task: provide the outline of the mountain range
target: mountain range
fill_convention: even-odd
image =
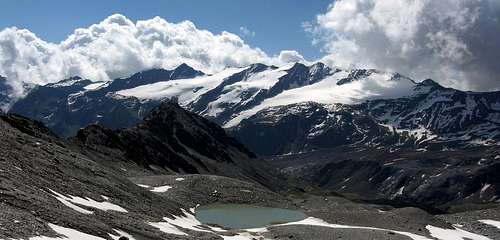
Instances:
[[[165,99],[171,99],[178,102],[184,108],[207,118],[223,127],[252,151],[260,155],[275,155],[315,151],[345,145],[353,145],[399,149],[403,148],[424,149],[451,149],[459,147],[496,145],[500,137],[500,92],[467,92],[444,87],[432,80],[416,81],[396,73],[389,73],[371,69],[347,69],[332,68],[320,63],[309,65],[296,63],[281,67],[254,64],[243,68],[228,68],[215,74],[206,74],[183,63],[173,70],[152,69],[107,82],[100,82],[74,77],[43,86],[36,86],[23,98],[13,104],[9,111],[42,121],[57,134],[66,137],[74,136],[80,128],[96,123],[114,129],[133,126],[142,120],[149,111]]]

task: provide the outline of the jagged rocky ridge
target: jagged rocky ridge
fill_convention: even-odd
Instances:
[[[243,68],[229,68],[211,75],[204,74],[184,64],[173,70],[153,70],[141,72],[128,78],[100,83],[92,83],[88,80],[72,79],[35,88],[23,99],[17,102],[10,110],[42,121],[59,135],[72,136],[81,128],[93,123],[98,123],[112,129],[134,126],[155,106],[165,99],[176,98],[181,106],[208,118],[226,128],[253,151],[259,154],[268,155],[304,152],[351,144],[395,148],[450,148],[496,144],[500,135],[500,92],[466,92],[443,87],[430,79],[418,83],[396,73],[386,73],[371,69],[346,70],[331,68],[319,63],[308,66],[298,63],[293,65],[278,67],[256,64]]]
[[[283,180],[275,175],[267,164],[257,159],[255,155],[233,138],[228,136],[221,127],[197,115],[183,109],[175,102],[165,101],[155,108],[135,127],[113,130],[104,128],[99,125],[91,125],[79,131],[72,141],[78,145],[84,147],[90,156],[98,156],[95,160],[112,158],[108,164],[114,165],[118,158],[122,162],[133,162],[141,167],[158,174],[171,174],[175,173],[194,174],[210,174],[226,176],[243,179],[259,183],[275,190],[279,190]]]

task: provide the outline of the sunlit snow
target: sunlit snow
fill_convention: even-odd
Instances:
[[[105,211],[111,210],[121,212],[128,212],[127,210],[119,206],[106,201],[100,202],[94,200],[90,198],[83,198],[75,196],[70,196],[68,197],[61,194],[52,190],[50,190],[53,194],[56,199],[65,205],[73,209],[74,210],[84,214],[91,214],[94,212],[82,208],[74,204],[81,205],[92,208],[99,209]]]
[[[198,77],[191,79],[180,79],[161,82],[140,86],[135,88],[118,91],[117,94],[124,96],[134,96],[143,99],[160,99],[168,97],[178,97],[179,103],[186,103],[193,100],[197,97],[220,84],[224,79],[238,72],[242,71],[247,68],[228,68],[219,73],[212,75]]]
[[[500,229],[500,221],[491,220],[485,219],[487,220],[479,220],[479,222],[481,222],[485,224],[493,226],[499,229]]]
[[[490,238],[480,235],[468,232],[464,230],[455,227],[455,229],[445,229],[429,225],[425,228],[430,232],[430,235],[438,239],[443,240],[491,240]]]
[[[160,193],[165,192],[166,192],[173,187],[169,186],[158,186],[160,187],[155,187],[149,191],[154,192]]]
[[[64,227],[53,224],[48,224],[49,227],[54,231],[59,234],[64,236],[63,238],[59,237],[48,237],[40,236],[29,238],[29,240],[83,240],[81,239],[90,240],[106,240],[103,238],[99,237],[80,232],[74,229]]]

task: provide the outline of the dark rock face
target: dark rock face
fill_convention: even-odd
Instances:
[[[340,85],[341,85],[352,82],[371,75],[372,73],[376,73],[377,71],[372,69],[368,70],[369,69],[357,69],[359,70],[355,70],[350,73],[349,73],[347,77],[340,80],[335,84]],[[397,77],[396,75],[395,77]]]
[[[364,105],[371,116],[383,123],[387,123],[398,129],[423,129],[427,131],[429,135],[436,135],[423,138],[421,142],[445,142],[463,144],[471,141],[484,142],[484,144],[495,144],[500,138],[500,92],[473,93],[444,88],[431,80],[427,80],[416,85],[416,91],[421,91],[424,93],[412,98],[405,98],[393,100],[384,99],[371,101]]]
[[[312,102],[281,107],[270,108],[260,112],[248,119],[243,121],[237,128],[232,130],[232,134],[236,137],[252,150],[264,155],[277,155],[285,153],[289,153],[304,152],[352,144],[367,144],[372,145],[397,143],[400,138],[388,129],[379,125],[370,116],[356,113],[356,109],[345,105],[326,106]]]
[[[1,76],[0,77],[0,110],[5,110],[7,106],[10,102],[10,97],[9,95],[11,94],[12,90],[11,86],[7,84],[7,79]]]
[[[28,135],[36,137],[45,139],[56,138],[56,135],[52,133],[50,129],[45,126],[41,122],[25,118],[19,115],[13,114],[9,114],[7,115],[0,113],[0,119],[9,124],[14,128]]]
[[[324,149],[344,145],[356,145],[360,147],[371,147],[375,146],[393,149],[405,147],[437,149],[458,148],[479,145],[495,145],[500,139],[500,92],[477,93],[467,92],[444,88],[431,80],[427,80],[415,86],[415,95],[403,98],[371,100],[364,103],[355,105],[302,103],[268,108],[261,111],[247,119],[243,120],[238,126],[230,130],[231,134],[235,136],[257,154],[269,155],[301,152]]]
[[[98,145],[121,150],[127,158],[147,168],[151,166],[157,166],[177,172],[192,173],[209,172],[210,170],[203,160],[208,159],[223,162],[232,163],[234,155],[248,159],[256,157],[235,140],[227,136],[220,127],[204,119],[186,111],[173,102],[164,102],[157,107],[137,126],[133,128],[115,130],[105,129],[95,124],[79,131],[73,141],[89,146]]]
[[[114,94],[115,91],[167,80],[190,78],[203,75],[203,73],[193,69],[184,63],[173,70],[154,69],[137,73],[127,78],[117,79],[109,83],[105,83],[99,88],[88,91],[84,88],[93,82],[75,77],[44,86],[39,86],[34,89],[24,98],[13,105],[9,112],[18,113],[34,119],[40,120],[57,134],[64,137],[74,136],[79,129],[91,124],[98,124],[115,129],[133,126],[141,121],[152,108],[158,105],[160,101],[153,100],[143,101],[133,97],[125,97]]]
[[[452,205],[491,204],[498,200],[500,192],[500,179],[496,173],[500,165],[500,148],[496,147],[482,147],[451,151],[415,151],[410,149],[388,152],[382,149],[366,148],[338,147],[334,149],[295,155],[273,157],[273,161],[282,171],[326,189],[331,189],[344,194],[353,195],[359,198],[380,203],[390,203],[394,205],[417,206],[434,212],[445,211]]]

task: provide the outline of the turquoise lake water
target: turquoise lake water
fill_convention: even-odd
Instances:
[[[305,219],[307,217],[304,213],[300,211],[276,208],[263,207],[251,205],[233,204],[216,204],[212,205],[202,206],[196,209],[195,217],[201,222],[205,224],[216,224],[227,228],[238,229],[255,228],[262,227],[273,224],[284,223],[298,221]]]

